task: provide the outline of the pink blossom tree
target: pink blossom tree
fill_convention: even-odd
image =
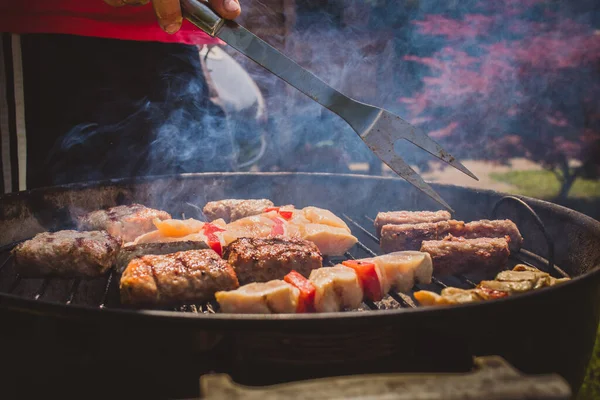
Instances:
[[[576,177],[598,172],[600,140],[600,33],[584,20],[575,20],[552,8],[552,2],[541,0],[497,0],[479,2],[474,12],[454,19],[443,15],[429,15],[416,22],[418,34],[426,38],[436,37],[445,41],[443,47],[428,57],[410,55],[405,57],[406,61],[419,63],[428,67],[419,91],[410,97],[401,98],[413,123],[420,125],[452,152],[463,158],[475,158],[501,162],[513,157],[526,157],[555,172],[563,185],[559,196],[566,197]],[[580,167],[570,168],[569,160],[580,160]]]

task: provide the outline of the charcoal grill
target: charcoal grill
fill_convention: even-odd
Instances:
[[[379,302],[365,302],[359,310],[332,314],[284,315],[230,315],[219,313],[217,303],[187,305],[174,309],[134,311],[120,306],[118,296],[118,277],[115,273],[96,280],[21,279],[15,271],[9,251],[18,243],[41,231],[71,228],[74,213],[135,202],[167,210],[174,216],[202,218],[200,210],[207,201],[225,198],[271,198],[276,204],[315,205],[327,208],[344,217],[360,241],[342,258],[325,259],[330,266],[346,258],[361,258],[381,254],[372,223],[377,212],[397,209],[435,210],[438,206],[398,179],[355,175],[271,173],[267,174],[233,173],[229,174],[198,174],[77,184],[0,196],[0,311],[2,320],[3,360],[10,360],[11,372],[3,375],[3,390],[23,394],[47,393],[58,389],[62,394],[92,397],[189,397],[197,395],[199,375],[211,372],[227,372],[240,384],[261,385],[324,376],[381,372],[469,371],[473,356],[500,355],[525,373],[559,373],[576,390],[581,384],[593,345],[600,312],[600,223],[574,211],[543,201],[445,185],[434,187],[456,211],[455,219],[509,218],[516,222],[525,239],[523,251],[512,255],[510,268],[519,262],[532,265],[557,277],[571,276],[572,281],[562,285],[491,302],[444,308],[418,308],[411,294],[391,293]],[[434,278],[431,285],[419,285],[413,289],[438,291],[447,286],[468,288],[491,276],[474,274]]]

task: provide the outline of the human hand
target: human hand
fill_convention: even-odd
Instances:
[[[127,5],[144,5],[151,1],[160,26],[166,32],[170,34],[176,33],[180,29],[182,22],[182,12],[179,0],[102,0],[106,3],[114,7],[119,7]],[[222,17],[226,19],[234,19],[240,15],[241,8],[238,0],[207,0],[211,7]]]

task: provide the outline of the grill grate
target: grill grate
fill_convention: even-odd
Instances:
[[[69,281],[58,279],[23,279],[15,271],[13,257],[10,252],[20,241],[0,248],[0,281],[0,291],[34,299],[40,301],[50,301],[59,302],[69,305],[75,304],[103,308],[120,308],[116,273],[112,270],[107,277],[91,280],[73,279]],[[478,276],[469,274],[444,277],[443,280],[433,277],[431,285],[417,284],[408,294],[392,292],[388,293],[382,300],[377,302],[365,301],[358,311],[374,311],[379,310],[418,307],[413,293],[420,290],[430,290],[438,293],[443,289],[450,286],[468,289],[476,286],[476,282],[486,279],[493,279],[493,276]],[[553,254],[550,254],[550,261],[526,250],[522,250],[515,254],[511,254],[507,270],[520,263],[535,267],[556,277],[568,277],[568,275],[553,262]],[[366,238],[379,248],[379,239],[366,226],[373,226],[374,219],[368,216],[357,218],[342,214],[351,225],[354,236]],[[359,240],[355,246],[342,257],[325,258],[324,265],[332,266],[345,260],[372,257],[382,254]],[[216,300],[202,305],[187,305],[171,309],[173,311],[203,314],[213,314],[220,311]],[[533,210],[529,209],[537,219],[538,224],[548,239],[543,225]],[[62,292],[54,287],[61,285],[66,287]],[[549,250],[554,247],[549,244]]]

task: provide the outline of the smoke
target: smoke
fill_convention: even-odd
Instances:
[[[547,97],[547,91],[555,82],[545,76],[526,82],[521,69],[537,50],[539,63],[562,65],[587,54],[585,50],[598,41],[583,41],[575,26],[598,27],[598,17],[591,0],[572,3],[536,0],[487,2],[474,0],[456,1],[413,0],[402,2],[387,0],[340,1],[297,0],[293,2],[275,2],[242,0],[243,12],[241,23],[338,90],[354,99],[387,109],[421,126],[462,158],[475,158],[480,155],[482,146],[499,138],[507,138],[518,144],[515,135],[532,126],[515,126],[514,113],[533,112],[532,103],[551,109],[561,95]],[[55,151],[64,159],[83,147],[103,146],[104,155],[97,160],[97,167],[58,175],[57,182],[112,177],[192,172],[235,170],[240,154],[251,153],[266,142],[267,149],[251,168],[263,171],[310,171],[349,172],[349,163],[369,163],[372,173],[378,173],[379,161],[344,121],[233,50],[225,49],[249,72],[264,95],[268,118],[264,128],[245,118],[223,118],[215,107],[202,100],[208,96],[206,87],[170,67],[171,63],[197,63],[197,53],[181,53],[166,59],[160,66],[161,86],[167,95],[128,99],[132,112],[125,118],[109,125],[89,120],[72,128]],[[395,148],[411,164],[423,165],[434,158],[412,145],[401,142]],[[149,149],[139,149],[134,134],[129,140],[123,135],[144,126],[152,138]],[[566,107],[564,112],[550,115],[548,120],[562,124],[565,111],[571,119],[576,110]],[[582,75],[575,87],[580,88],[584,79],[597,83],[597,74]],[[540,29],[548,20],[560,23]],[[115,141],[115,147],[103,145]],[[519,48],[513,45],[521,38]],[[473,131],[480,135],[473,140]],[[532,128],[532,135],[540,133]]]

